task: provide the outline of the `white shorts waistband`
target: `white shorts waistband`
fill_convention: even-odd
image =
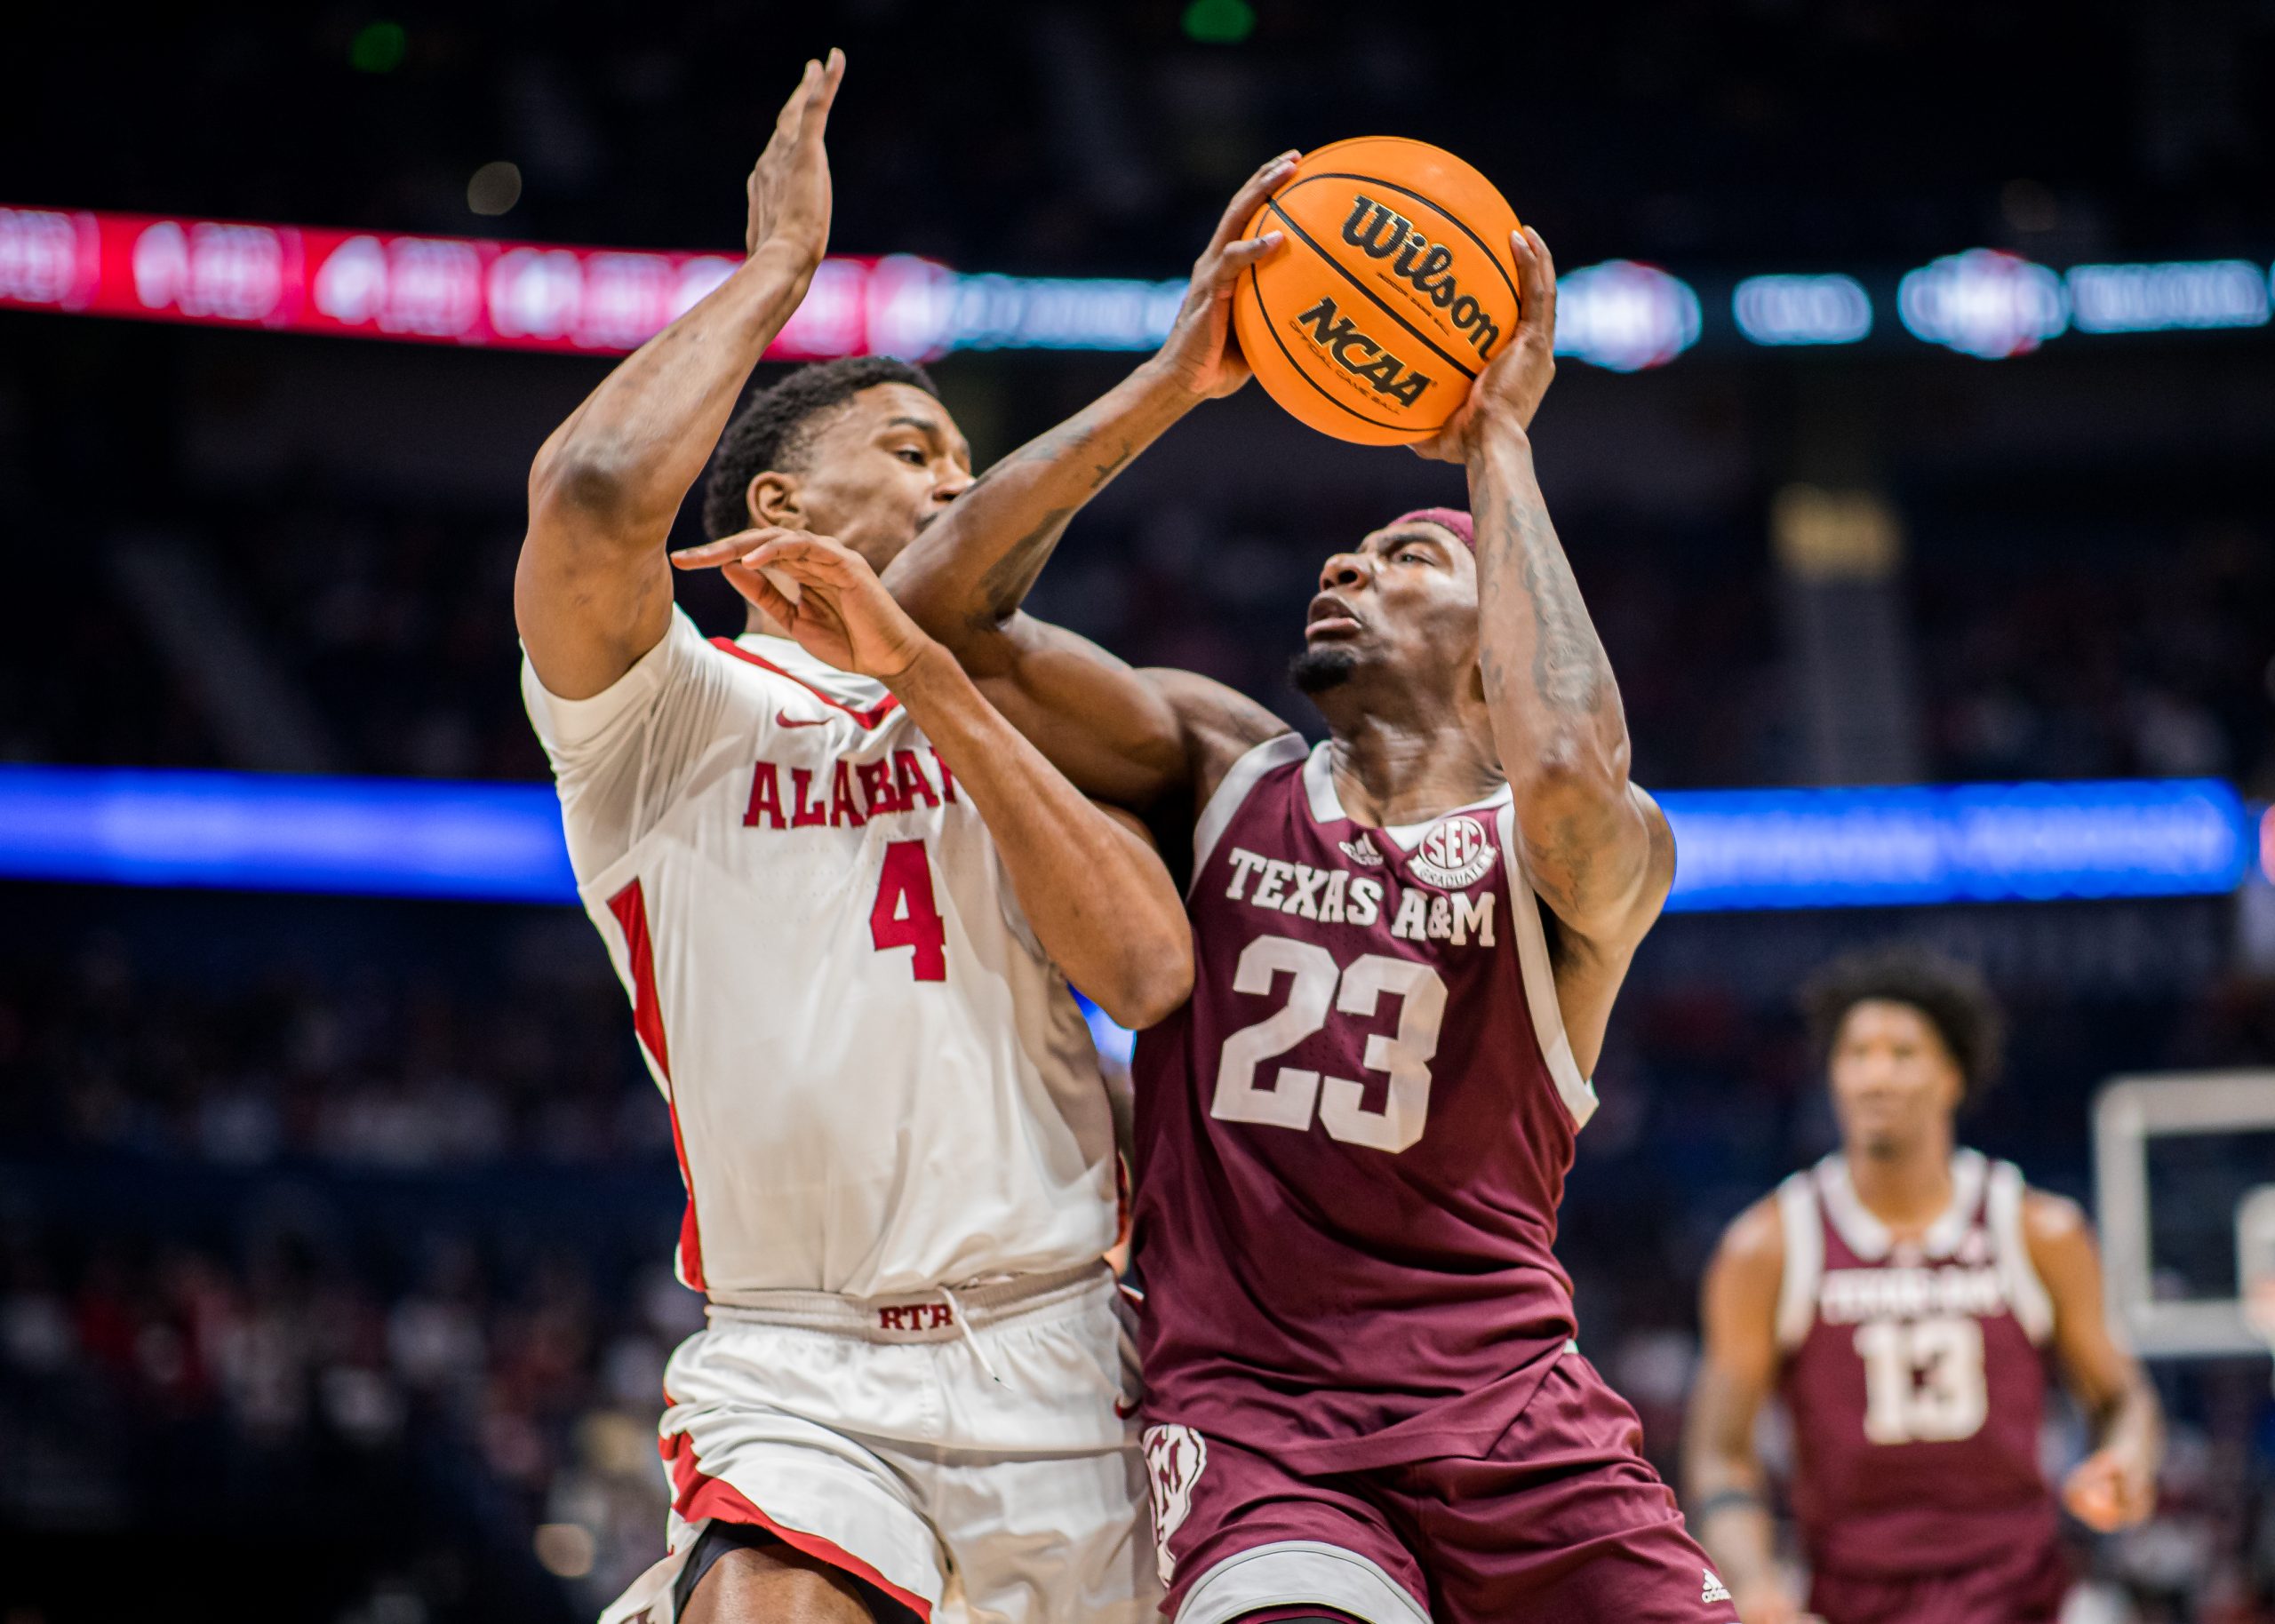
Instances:
[[[880,1342],[942,1341],[1074,1302],[1094,1292],[1111,1292],[1114,1277],[1103,1260],[1063,1270],[965,1286],[949,1286],[882,1297],[860,1298],[824,1292],[786,1290],[711,1293],[706,1312],[713,1320],[775,1325],[826,1332]]]

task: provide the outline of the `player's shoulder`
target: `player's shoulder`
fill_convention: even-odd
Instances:
[[[1289,724],[1268,708],[1227,685],[1195,673],[1172,668],[1143,668],[1138,674],[1161,695],[1177,718],[1191,767],[1196,805],[1205,805],[1234,763],[1258,745],[1294,734]]]
[[[2032,1250],[2092,1246],[2094,1235],[2091,1222],[2079,1203],[2057,1193],[2024,1185],[2021,1206],[2021,1224],[2024,1235]]]
[[[1725,1229],[1717,1248],[1717,1258],[1736,1268],[1781,1267],[1785,1249],[1784,1230],[1778,1193],[1775,1190],[1756,1199],[1736,1215]]]

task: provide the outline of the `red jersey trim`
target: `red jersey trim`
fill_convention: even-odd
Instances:
[[[927,1624],[930,1624],[933,1609],[930,1602],[885,1578],[875,1567],[824,1537],[786,1526],[770,1517],[730,1484],[704,1473],[697,1461],[692,1440],[683,1432],[659,1439],[659,1448],[674,1484],[674,1510],[690,1523],[707,1517],[763,1528],[796,1550],[864,1580],[906,1605]]]
[[[715,636],[709,641],[722,651],[797,683],[823,702],[852,718],[866,730],[874,729],[900,703],[897,697],[890,695],[880,704],[866,710],[854,707],[829,695],[798,675],[751,651],[743,649],[732,640]]]
[[[633,980],[635,1033],[663,1079],[675,1151],[687,1196],[679,1244],[682,1278],[691,1289],[705,1290],[699,1234],[691,1176],[671,1080],[667,1037],[654,973],[651,938],[642,881],[636,878],[609,898],[609,908],[624,933]]]

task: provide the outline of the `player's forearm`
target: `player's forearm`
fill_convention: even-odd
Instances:
[[[1181,901],[1159,857],[1134,834],[1087,799],[991,706],[946,648],[935,642],[890,684],[986,821],[1023,909],[1044,950],[1072,981],[1124,1026],[1149,1026],[1176,1008],[1190,992],[1193,974],[1190,930]]]
[[[633,547],[660,545],[687,491],[699,475],[753,368],[803,298],[817,263],[811,255],[786,243],[765,243],[712,292],[620,363],[547,441],[531,468],[531,498],[533,518],[548,510],[585,519],[585,528]]]
[[[2135,1368],[2113,1398],[2095,1419],[2098,1448],[2121,1450],[2139,1461],[2152,1473],[2161,1460],[2164,1445],[2164,1426],[2160,1404],[2144,1374]]]
[[[1702,1450],[1695,1443],[1686,1453],[1684,1480],[1686,1510],[1691,1532],[1715,1561],[1718,1572],[1735,1591],[1743,1594],[1774,1580],[1777,1576],[1775,1521],[1768,1507],[1764,1474],[1750,1453],[1734,1453],[1712,1446]]]
[[[1196,403],[1199,398],[1179,386],[1158,362],[1150,361],[1091,406],[1006,457],[989,470],[887,569],[885,578],[896,598],[922,627],[964,657],[973,644],[1018,610],[1074,516],[1126,466]]]
[[[1569,922],[1632,890],[1648,853],[1630,793],[1630,745],[1620,696],[1608,662],[1546,509],[1526,434],[1512,422],[1486,426],[1476,436],[1468,459],[1479,582],[1481,665],[1497,747],[1512,786],[1518,820],[1536,859],[1536,879]],[[1621,853],[1634,860],[1626,864],[1602,860]]]

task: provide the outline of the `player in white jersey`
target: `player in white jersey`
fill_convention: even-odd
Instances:
[[[806,370],[754,399],[729,427],[712,472],[706,529],[772,548],[769,578],[737,569],[762,604],[742,638],[706,641],[673,603],[666,536],[754,364],[801,299],[826,244],[830,196],[822,131],[843,63],[810,66],[751,178],[748,258],[724,284],[614,371],[538,456],[515,593],[527,709],[554,764],[579,888],[632,999],[635,1030],[667,1105],[689,1198],[678,1250],[682,1278],[709,1295],[709,1323],[669,1363],[661,1445],[673,1490],[668,1555],[610,1611],[610,1619],[904,1620],[949,1609],[976,1620],[1140,1620],[1154,1604],[1124,1409],[1134,1396],[1106,1251],[1117,1231],[1115,1134],[1073,979],[1125,1023],[1147,1023],[1186,996],[1192,952],[1178,897],[1141,829],[1087,802],[994,712],[951,657],[899,612],[874,574],[970,482],[965,444],[920,370],[886,361]]]

